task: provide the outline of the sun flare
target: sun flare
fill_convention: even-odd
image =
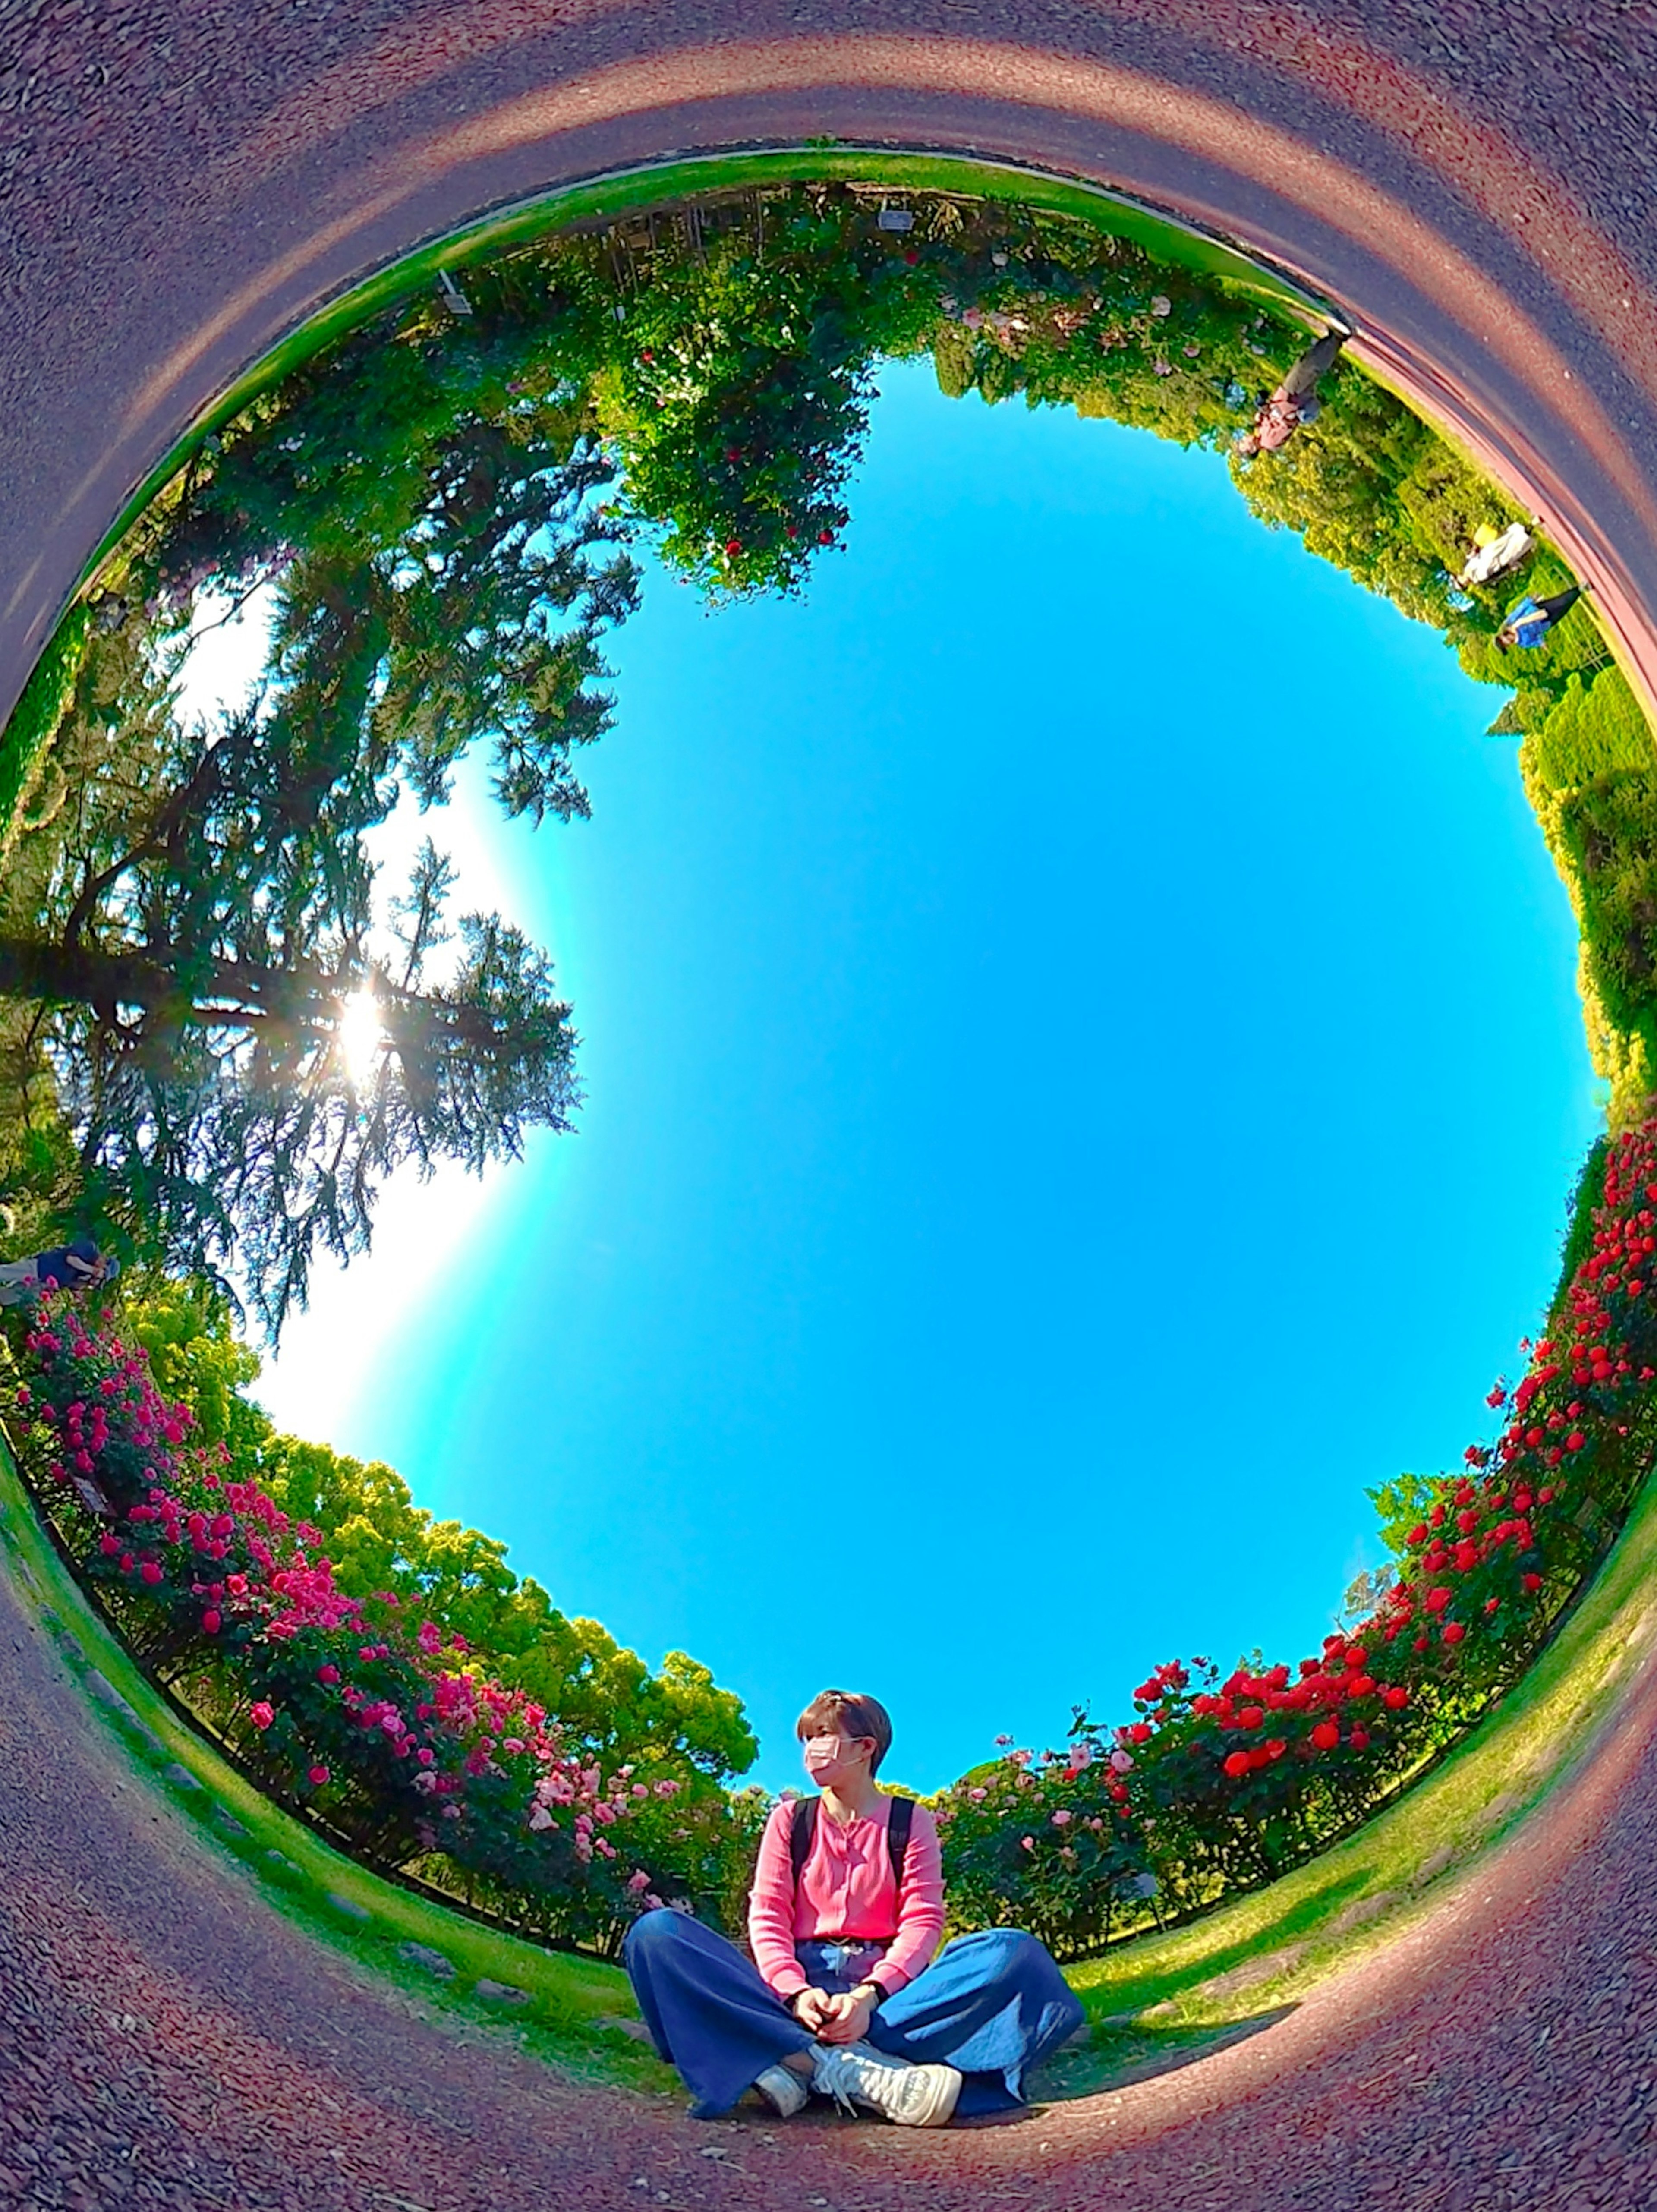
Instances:
[[[336,1033],[337,1047],[341,1064],[352,1087],[359,1091],[371,1086],[378,1072],[379,1057],[386,1042],[381,1004],[371,988],[365,986],[342,1002],[341,1015]]]

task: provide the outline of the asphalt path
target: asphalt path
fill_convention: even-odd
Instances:
[[[1657,177],[1657,11],[1574,1],[1290,6],[1259,1],[704,0],[669,9],[593,0],[15,1],[0,26],[0,713],[124,497],[228,380],[327,299],[424,240],[537,191],[682,152],[813,137],[967,150],[1126,187],[1271,258],[1341,305],[1369,360],[1477,448],[1573,555],[1638,683],[1657,696],[1657,238],[1648,218]],[[496,2038],[458,2037],[402,1996],[361,1981],[257,1900],[179,1814],[124,1778],[53,1653],[0,1577],[0,2203],[103,2208],[614,2207],[1123,2207],[1123,2212],[1642,2208],[1657,2201],[1650,2115],[1657,1997],[1649,1872],[1657,1856],[1657,1669],[1639,1662],[1613,1728],[1580,1774],[1427,1923],[1247,2041],[1180,2072],[1005,2126],[922,2134],[825,2120],[707,2130],[663,2103],[562,2085]]]

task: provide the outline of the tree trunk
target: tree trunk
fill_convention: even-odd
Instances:
[[[89,946],[70,950],[58,944],[0,935],[0,997],[59,1006],[80,1004],[99,1008],[123,1004],[149,1007],[162,1003],[177,988],[173,978],[160,964],[137,953],[111,954]]]

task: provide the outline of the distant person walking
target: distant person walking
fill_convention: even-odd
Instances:
[[[1499,650],[1505,652],[1515,645],[1525,649],[1539,647],[1551,629],[1581,597],[1585,587],[1580,585],[1539,600],[1527,594],[1509,609],[1494,640]]]
[[[1534,550],[1535,542],[1523,522],[1514,522],[1498,534],[1491,525],[1482,526],[1474,534],[1472,550],[1454,580],[1462,590],[1490,583],[1519,566]]]
[[[1315,421],[1321,410],[1315,386],[1332,366],[1346,339],[1346,333],[1330,331],[1305,351],[1258,410],[1253,428],[1236,441],[1236,451],[1244,457],[1280,449],[1298,426]]]
[[[101,1253],[94,1240],[81,1237],[63,1247],[37,1254],[27,1259],[0,1265],[0,1305],[15,1305],[39,1296],[49,1287],[82,1291],[111,1282],[119,1274],[119,1261]]]

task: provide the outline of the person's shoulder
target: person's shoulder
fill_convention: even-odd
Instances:
[[[802,1803],[809,1801],[800,1796],[781,1796],[774,1803],[768,1818],[767,1828],[786,1838],[791,1831],[796,1808]]]
[[[937,1831],[936,1819],[930,1808],[918,1798],[907,1797],[904,1793],[894,1793],[889,1797],[888,1803],[895,1806],[901,1797],[910,1805],[911,1836],[924,1837],[935,1834]]]

